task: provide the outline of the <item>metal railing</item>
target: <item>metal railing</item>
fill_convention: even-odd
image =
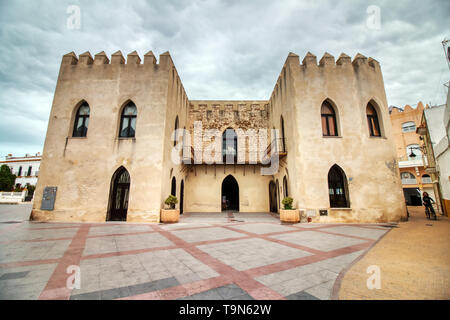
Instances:
[[[273,139],[266,149],[265,152],[266,156],[267,155],[273,154],[272,155],[283,153],[281,154],[287,153],[286,146],[286,139],[284,138],[276,138],[278,139]]]
[[[432,179],[429,177],[422,177],[422,183],[425,184],[430,184],[432,183]]]
[[[415,179],[402,179],[402,184],[409,185],[417,184],[417,180]]]

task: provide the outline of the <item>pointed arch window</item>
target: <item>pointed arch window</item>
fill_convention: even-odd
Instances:
[[[287,177],[285,176],[284,175],[283,182],[283,187],[284,197],[288,197],[289,196],[288,189]]]
[[[136,129],[137,109],[134,103],[130,102],[122,109],[119,137],[124,138],[134,138],[135,136]]]
[[[284,120],[283,116],[280,117],[281,133],[281,150],[282,152],[286,152],[286,144],[285,135]]]
[[[223,134],[222,139],[223,144],[222,147],[223,162],[228,164],[237,162],[237,135],[234,129],[230,128],[227,128]]]
[[[373,105],[370,102],[367,106],[366,111],[368,124],[370,136],[379,137],[381,136],[381,134],[378,116],[377,112]]]
[[[171,189],[171,194],[172,196],[176,196],[176,178],[174,177],[172,178]]]
[[[73,137],[86,137],[87,135],[89,121],[90,113],[90,108],[89,106],[85,101],[78,109],[76,114],[73,131]]]
[[[174,131],[174,146],[176,146],[177,138],[177,130],[179,126],[179,119],[177,115],[175,122]]]
[[[336,115],[334,109],[329,102],[325,101],[324,101],[322,105],[321,110],[322,128],[323,136],[338,136],[337,126]]]

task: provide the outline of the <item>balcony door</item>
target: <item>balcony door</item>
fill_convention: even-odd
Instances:
[[[113,176],[111,184],[110,204],[110,208],[107,221],[126,221],[127,219],[128,204],[130,185],[130,176],[127,170],[123,167],[120,167]]]
[[[330,208],[349,208],[348,193],[347,180],[344,172],[339,166],[335,165],[330,169],[328,176],[329,195],[330,203]]]

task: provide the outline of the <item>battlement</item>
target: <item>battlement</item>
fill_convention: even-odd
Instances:
[[[268,104],[268,100],[189,100],[189,107],[191,111],[201,110],[212,111],[238,111],[263,110],[267,110]]]
[[[363,55],[359,53],[354,57],[352,62],[351,57],[342,52],[336,62],[334,56],[326,52],[324,54],[317,64],[317,57],[309,51],[300,64],[302,68],[310,68],[319,67],[323,68],[343,66],[351,65],[356,68],[366,65],[374,70],[379,69],[379,65],[378,61],[370,57],[368,58]],[[295,56],[291,53],[288,57],[288,59]],[[299,57],[295,55],[297,58]]]
[[[102,51],[92,56],[90,52],[88,51],[77,56],[73,51],[63,56],[61,66],[61,72],[66,79],[87,78],[98,80],[105,79],[110,79],[115,77],[119,78],[121,74],[127,74],[127,78],[139,77],[144,79],[150,73],[161,71],[165,71],[170,79],[174,83],[174,87],[181,91],[184,98],[188,98],[169,51],[159,55],[159,64],[156,57],[152,51],[147,52],[144,56],[142,61],[138,53],[134,51],[128,54],[126,59],[120,50],[108,57],[106,53]]]
[[[144,60],[143,63],[138,53],[134,51],[128,54],[126,60],[125,58],[120,50],[111,55],[111,59],[109,59],[105,52],[101,51],[100,53],[95,54],[94,59],[89,51],[77,56],[73,51],[63,56],[62,65],[76,65],[80,66],[93,65],[95,66],[100,65],[128,65],[132,66],[137,65],[149,65],[163,67],[175,67],[169,52],[165,52],[159,56],[159,65],[155,56],[151,50],[144,55]]]
[[[271,100],[277,97],[279,93],[283,91],[283,81],[285,86],[287,86],[287,75],[295,69],[300,69],[300,76],[306,80],[322,76],[326,73],[331,74],[341,75],[347,77],[352,74],[351,72],[356,75],[360,73],[371,73],[374,75],[381,75],[381,69],[378,61],[370,57],[369,58],[359,53],[353,58],[342,52],[336,61],[334,56],[327,52],[322,56],[318,63],[315,55],[310,52],[307,53],[301,62],[299,55],[290,52],[286,60],[280,73],[271,95]]]

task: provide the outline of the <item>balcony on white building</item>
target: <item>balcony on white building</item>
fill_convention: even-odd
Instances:
[[[405,185],[413,185],[417,184],[417,180],[415,179],[402,179],[402,184]]]

